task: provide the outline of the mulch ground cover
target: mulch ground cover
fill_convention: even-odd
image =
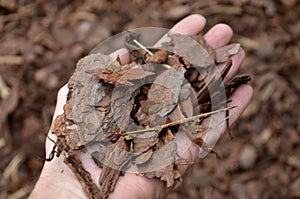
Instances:
[[[220,22],[229,24],[235,32],[233,41],[240,43],[246,52],[246,58],[240,72],[250,74],[252,78],[251,84],[254,88],[254,95],[249,106],[239,121],[232,129],[233,140],[227,135],[218,142],[215,149],[223,159],[217,159],[213,156],[202,159],[189,171],[182,181],[167,199],[184,198],[296,198],[300,197],[300,116],[299,112],[300,76],[300,29],[299,18],[300,2],[293,0],[263,1],[241,0],[184,1],[186,0],[160,1],[132,0],[125,3],[121,1],[112,1],[108,2],[99,0],[82,1],[76,0],[47,1],[37,0],[1,0],[0,5],[0,85],[1,89],[0,106],[0,198],[26,198],[32,189],[40,173],[45,156],[44,151],[44,144],[52,119],[57,93],[60,87],[65,84],[74,71],[76,63],[80,58],[88,54],[97,44],[110,36],[128,29],[149,26],[164,27],[168,28],[187,15],[194,13],[203,14],[207,19],[207,29]]]

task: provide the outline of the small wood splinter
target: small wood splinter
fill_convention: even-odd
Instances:
[[[142,49],[150,55],[153,56],[153,53],[149,50],[143,45],[135,39],[133,39],[133,41],[136,45]]]

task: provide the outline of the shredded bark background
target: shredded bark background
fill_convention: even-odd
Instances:
[[[93,1],[60,1],[55,3],[29,0],[21,2],[14,0],[1,0],[0,5],[0,35],[1,40],[0,53],[0,74],[13,94],[14,82],[19,84],[17,95],[13,96],[11,103],[18,101],[18,105],[10,105],[13,109],[9,115],[5,116],[1,128],[0,146],[1,178],[0,198],[27,198],[42,168],[45,136],[49,129],[54,109],[58,89],[63,85],[73,72],[76,61],[87,54],[94,45],[112,34],[131,28],[146,26],[155,26],[170,27],[181,18],[191,13],[202,13],[208,18],[207,28],[220,21],[230,24],[235,32],[234,41],[241,43],[247,54],[242,70],[254,76],[252,83],[255,88],[254,97],[250,105],[232,132],[237,138],[230,141],[227,136],[219,142],[216,149],[222,157],[222,162],[212,156],[194,166],[185,178],[183,184],[168,197],[171,198],[203,198],[208,196],[222,198],[286,198],[299,197],[300,178],[298,172],[300,167],[299,160],[299,112],[296,108],[299,101],[300,84],[299,79],[299,17],[300,2],[291,0],[267,1],[214,0],[205,2],[193,1],[137,1],[129,1],[126,5],[120,1],[111,2]],[[1,106],[0,115],[3,116],[2,105],[4,100],[0,99]]]

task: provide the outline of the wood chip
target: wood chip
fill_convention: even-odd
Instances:
[[[91,177],[91,174],[87,171],[86,171],[77,155],[73,154],[71,155],[69,155],[64,161],[67,166],[71,169],[78,179],[85,191],[89,198],[94,199],[102,199],[101,191],[99,189],[93,181]]]
[[[175,158],[175,157],[177,146],[175,142],[169,142],[157,151],[155,151],[150,159],[145,164],[137,165],[138,172],[143,175],[147,177],[151,178],[155,177],[167,182],[167,187],[169,187],[173,186],[175,182],[178,178],[177,172],[174,170]]]

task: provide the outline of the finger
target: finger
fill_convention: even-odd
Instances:
[[[151,179],[143,176],[140,176],[134,173],[127,173],[123,176],[122,176],[118,179],[118,183],[116,184],[115,191],[111,193],[110,198],[121,198],[128,199],[132,198],[133,195],[134,197],[135,198],[165,198],[166,192],[166,187],[165,183],[160,180],[155,178]],[[126,189],[126,193],[127,192],[132,194],[126,195],[123,194]]]
[[[240,116],[247,106],[252,96],[253,92],[253,90],[251,86],[245,84],[238,87],[230,97],[231,103],[228,104],[228,107],[237,107],[230,110],[229,111],[229,126],[231,126]],[[227,128],[225,116],[225,112],[214,115],[202,122],[204,126],[208,126],[210,130],[202,137],[205,142],[211,147],[215,145],[217,141],[220,137],[222,135],[226,132]],[[203,153],[199,155],[203,157],[207,154]]]
[[[180,21],[175,25],[171,28],[170,32],[174,32],[179,33],[185,35],[196,35],[200,33],[204,28],[206,23],[206,19],[202,16],[197,14],[193,14],[185,18]],[[155,47],[161,46],[163,42],[169,41],[168,40],[168,35],[164,35],[155,45]]]
[[[230,97],[231,101],[228,106],[236,106],[238,107],[231,110],[230,109],[229,116],[229,125],[232,126],[237,120],[246,108],[250,101],[253,94],[253,88],[249,85],[245,84],[240,86],[239,86]]]
[[[204,38],[208,45],[215,49],[223,46],[227,44],[231,39],[233,35],[233,30],[228,25],[224,24],[218,24],[214,26],[204,35]]]
[[[240,48],[238,53],[234,55],[231,57],[232,61],[232,66],[225,78],[225,82],[226,81],[230,79],[235,75],[245,58],[245,51],[241,48]]]
[[[130,60],[130,55],[128,49],[124,48],[121,48],[110,54],[110,56],[116,59],[119,57],[121,64],[122,65],[128,64]]]
[[[239,68],[244,60],[245,56],[245,51],[241,48],[240,48],[237,54],[236,54],[231,57],[232,63],[232,65],[226,76],[224,81],[226,82],[234,76],[239,69]],[[220,72],[225,67],[226,63],[222,64],[218,64],[217,66]]]
[[[200,33],[204,28],[206,23],[206,19],[202,16],[197,14],[193,14],[185,18],[180,21],[170,29],[173,31],[186,35],[196,35]]]
[[[208,44],[209,45],[213,48],[215,49],[221,47],[225,45],[232,39],[233,33],[232,29],[228,25],[224,24],[217,24],[208,31],[204,36],[204,38]],[[241,47],[239,51],[239,52],[231,57],[232,61],[232,65],[225,79],[225,81],[226,81],[234,76],[234,75],[238,70],[245,57],[245,53],[243,49]],[[218,67],[220,72],[225,65],[225,64],[219,64]]]

